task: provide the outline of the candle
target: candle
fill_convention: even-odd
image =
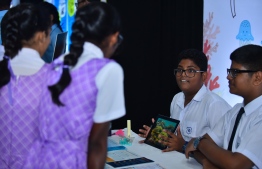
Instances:
[[[131,135],[131,120],[127,120],[127,136],[130,137]]]

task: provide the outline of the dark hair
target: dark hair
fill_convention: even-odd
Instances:
[[[246,68],[250,70],[253,70],[262,71],[262,47],[258,45],[248,44],[250,45],[247,45],[240,47],[232,52],[230,56],[230,58],[231,60],[243,65]]]
[[[108,36],[120,31],[120,18],[117,12],[113,7],[106,3],[100,2],[92,2],[78,10],[75,17],[75,21],[72,27],[71,42],[70,49],[70,53],[65,56],[64,61],[64,65],[75,66],[79,58],[83,51],[83,46],[86,41],[93,43],[98,46],[105,40]],[[63,103],[59,100],[59,96],[70,83],[71,81],[71,77],[68,68],[63,68],[63,72],[59,81],[54,85],[49,87],[52,97],[53,102],[59,106],[63,106]]]
[[[11,59],[15,57],[18,53],[22,46],[23,41],[27,41],[33,38],[36,32],[44,31],[47,35],[50,27],[50,17],[46,16],[45,11],[35,7],[29,4],[21,4],[12,8],[6,13],[4,20],[5,25],[0,25],[3,29],[1,30],[4,35],[4,39],[5,55]],[[5,85],[10,81],[10,73],[8,69],[8,59],[5,57],[0,63],[0,88]]]
[[[37,5],[39,5],[39,6],[47,9],[50,15],[53,15],[53,24],[56,24],[61,31],[63,32],[61,25],[60,26],[59,14],[56,7],[52,4],[47,2],[43,2]]]
[[[11,0],[1,0],[0,3],[0,7],[9,7],[11,4]]]
[[[8,20],[10,17],[11,16],[16,12],[13,10],[9,10],[3,17],[1,21],[1,32],[2,44],[4,45],[6,37],[6,34],[4,33],[8,22]]]
[[[178,62],[179,64],[181,60],[185,59],[189,59],[193,61],[200,69],[202,71],[207,71],[208,61],[206,56],[203,52],[196,49],[189,49],[185,50],[180,53],[179,52],[178,58]]]

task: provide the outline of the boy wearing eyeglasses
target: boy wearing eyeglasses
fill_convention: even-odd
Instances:
[[[186,149],[186,157],[189,157],[190,152],[194,152],[194,156],[204,165],[212,165],[218,168],[235,168],[239,169],[262,168],[262,134],[261,130],[262,126],[262,47],[257,45],[247,45],[239,48],[232,52],[230,56],[231,61],[232,61],[230,69],[227,70],[228,74],[227,78],[229,82],[229,87],[230,93],[243,97],[243,103],[238,103],[226,114],[221,119],[214,128],[202,137],[195,138],[190,141]]]
[[[231,108],[229,104],[224,100],[216,94],[208,90],[204,83],[207,77],[207,67],[208,63],[207,58],[204,53],[195,49],[189,49],[181,52],[178,56],[178,66],[174,71],[176,79],[178,85],[181,90],[181,92],[175,95],[171,103],[170,110],[170,117],[176,119],[180,119],[180,125],[177,130],[176,134],[166,131],[170,137],[161,142],[162,144],[167,145],[167,149],[163,150],[163,152],[171,151],[175,150],[178,151],[183,152],[187,144],[192,138],[200,136],[212,129],[219,119]],[[138,130],[143,134],[138,134],[142,137],[146,138],[150,127],[143,125],[144,129]]]

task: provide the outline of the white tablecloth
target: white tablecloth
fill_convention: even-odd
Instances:
[[[202,169],[202,167],[194,158],[186,159],[184,154],[181,153],[176,151],[166,152],[163,153],[161,150],[146,144],[140,144],[139,141],[144,139],[135,133],[131,131],[131,137],[135,137],[133,142],[132,145],[126,147],[128,151],[133,152],[140,156],[145,157],[154,161],[159,164],[163,167],[167,169]],[[110,137],[114,141],[118,142],[120,137],[115,135],[114,135]],[[127,133],[125,128],[124,130],[123,128],[125,134]]]

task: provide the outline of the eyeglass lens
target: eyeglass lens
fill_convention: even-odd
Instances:
[[[120,33],[118,36],[118,42],[117,42],[119,46],[121,44],[123,40],[123,37]]]
[[[183,72],[185,72],[185,75],[188,77],[194,77],[196,72],[195,70],[191,69],[181,70],[183,69],[177,69],[176,68],[175,73],[177,76],[182,76]]]

